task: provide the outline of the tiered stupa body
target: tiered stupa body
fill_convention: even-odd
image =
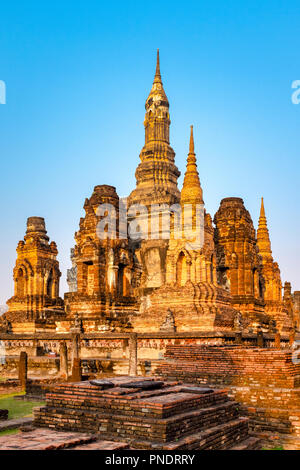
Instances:
[[[119,238],[119,198],[114,187],[106,185],[95,186],[92,196],[85,200],[84,209],[86,213],[84,218],[80,219],[79,231],[75,235],[76,243],[73,254],[77,269],[77,291],[65,294],[65,303],[67,318],[58,324],[58,331],[68,329],[68,323],[78,314],[82,320],[84,329],[94,331],[105,329],[113,330],[117,328],[129,328],[128,317],[128,310],[135,311],[136,298],[134,287],[138,282],[139,272],[139,266],[127,239]],[[106,223],[107,210],[111,206],[110,223]]]
[[[129,222],[133,218],[132,214],[139,214],[140,225],[143,233],[140,241],[139,248],[136,252],[138,258],[143,267],[143,271],[141,279],[141,289],[147,290],[159,287],[165,283],[165,265],[169,234],[168,230],[162,235],[166,228],[163,221],[169,218],[172,211],[171,206],[180,202],[180,192],[177,185],[177,179],[181,175],[175,164],[175,153],[170,145],[169,132],[170,126],[169,103],[163,87],[160,71],[159,52],[157,50],[157,60],[155,76],[151,90],[145,104],[146,112],[144,121],[145,133],[145,144],[140,154],[141,161],[136,170],[136,187],[128,198],[128,216]],[[142,211],[138,210],[142,204]]]
[[[293,305],[294,321],[297,328],[298,330],[300,326],[300,291],[294,291],[293,296]]]
[[[235,319],[238,313],[231,305],[229,292],[225,288],[217,286],[216,267],[216,261],[214,245],[214,231],[210,214],[205,213],[202,190],[199,178],[194,150],[193,127],[191,130],[189,152],[187,160],[187,166],[181,196],[181,224],[171,223],[171,235],[168,242],[165,266],[166,280],[164,285],[150,293],[146,291],[141,304],[140,314],[132,320],[134,328],[138,331],[166,331],[169,324],[169,331],[209,331],[217,329],[225,330],[233,328]]]
[[[241,198],[233,197],[222,199],[219,209],[215,215],[214,220],[216,226],[215,235],[215,240],[217,256],[217,265],[218,283],[226,287],[230,292],[232,299],[232,305],[241,311],[246,324],[254,328],[259,325],[265,325],[268,329],[269,319],[264,311],[263,284],[262,269],[257,246],[254,226],[249,212],[247,211]]]
[[[46,231],[44,218],[39,217],[29,217],[27,221],[27,229],[24,241],[20,241],[17,248],[17,258],[14,270],[14,275],[15,289],[14,296],[7,301],[10,310],[5,314],[6,319],[12,323],[13,332],[25,331],[30,332],[34,332],[46,328],[55,328],[54,319],[63,314],[62,307],[63,303],[59,296],[59,279],[61,275],[59,268],[59,264],[56,258],[58,253],[56,243],[52,241],[49,245],[49,238]]]
[[[289,331],[293,326],[293,317],[291,304],[288,306],[284,304],[282,297],[282,285],[279,266],[273,259],[270,240],[265,211],[263,197],[261,203],[261,207],[257,235],[257,243],[262,264],[262,273],[264,282],[263,289],[263,296],[265,304],[265,311],[272,319],[276,321],[277,327],[280,331]]]

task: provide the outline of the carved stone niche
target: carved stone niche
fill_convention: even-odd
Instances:
[[[160,328],[160,331],[165,332],[175,332],[176,330],[175,319],[173,314],[171,310],[169,309],[165,318],[165,319]]]
[[[234,330],[237,332],[243,331],[242,330],[243,325],[241,312],[238,311],[234,319]]]
[[[76,313],[74,319],[73,327],[71,329],[72,332],[75,333],[79,333],[79,334],[83,332],[83,327],[81,318],[80,318],[78,313]]]

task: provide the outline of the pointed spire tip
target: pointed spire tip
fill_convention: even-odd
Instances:
[[[190,140],[189,149],[189,153],[194,153],[194,144],[193,129],[193,125],[191,125],[190,128],[191,129],[190,134]]]
[[[159,49],[157,49],[157,54],[156,69],[155,76],[160,77],[160,62],[159,53]]]
[[[264,203],[264,199],[265,198],[261,197],[261,206],[260,213],[260,217],[265,217],[265,212]]]

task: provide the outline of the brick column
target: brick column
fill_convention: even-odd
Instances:
[[[242,333],[241,331],[237,331],[235,334],[235,343],[240,344],[242,344]]]
[[[80,341],[80,336],[78,333],[74,333],[72,336],[72,369],[73,367],[74,361],[75,359],[79,359]]]
[[[72,375],[69,381],[75,382],[79,382],[82,380],[81,369],[81,360],[78,358],[74,358],[73,361],[72,371]]]
[[[131,333],[129,337],[129,375],[132,376],[136,376],[137,374],[137,334],[135,333]]]
[[[289,336],[289,346],[292,347],[294,343],[295,339],[295,334],[293,331]]]
[[[274,337],[274,346],[276,349],[280,349],[281,347],[281,337],[279,332],[277,332]]]
[[[36,357],[38,356],[38,340],[34,339],[36,340],[33,340],[33,346],[32,355]]]
[[[19,379],[22,390],[26,392],[26,385],[28,368],[27,353],[24,351],[23,350],[20,354],[19,365]]]
[[[264,338],[263,333],[262,331],[258,331],[257,334],[257,346],[263,348],[264,346]]]
[[[68,377],[68,355],[67,346],[65,341],[62,341],[60,344],[60,374],[63,378],[67,379]]]

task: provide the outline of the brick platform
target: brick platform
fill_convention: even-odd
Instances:
[[[230,400],[224,390],[207,390],[176,382],[163,382],[157,389],[149,390],[140,385],[133,389],[127,382],[141,382],[141,377],[110,377],[111,387],[104,390],[90,382],[68,383],[59,385],[46,395],[46,406],[34,409],[34,422],[36,426],[46,427],[64,431],[69,430],[81,432],[98,433],[100,439],[128,442],[131,448],[140,449],[228,449],[248,439],[248,418],[240,417],[237,403]],[[151,378],[143,381],[151,384],[155,379]],[[258,440],[254,440],[251,444],[251,449]]]
[[[20,433],[16,435],[0,437],[0,451],[5,450],[70,450],[120,450],[128,448],[128,444],[109,441],[98,441],[96,437],[88,434],[65,432],[59,432],[48,429],[38,429],[31,432]]]

